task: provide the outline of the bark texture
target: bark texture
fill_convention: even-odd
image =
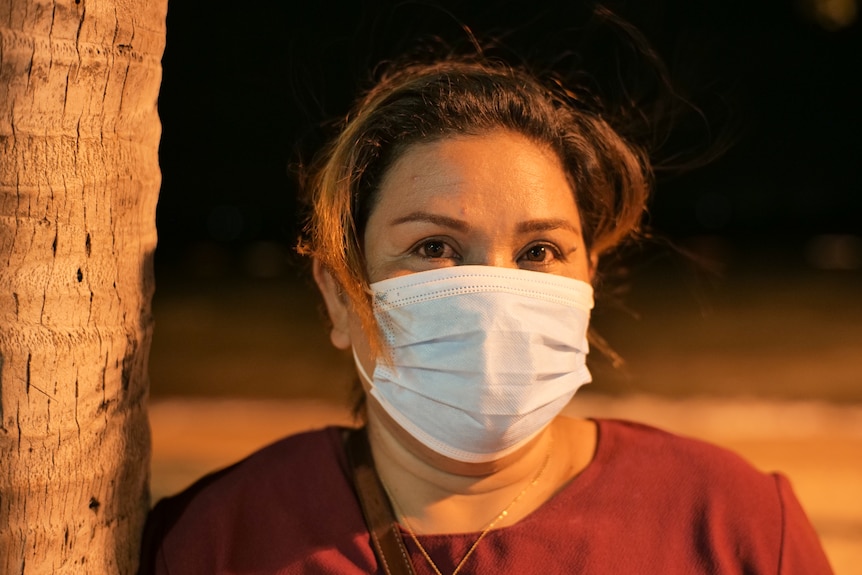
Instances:
[[[147,359],[151,336],[152,257],[156,242],[155,211],[160,180],[158,161],[159,123],[156,104],[160,81],[167,0],[0,0],[0,573],[133,573],[136,568],[140,533],[148,506],[149,431],[146,414]]]

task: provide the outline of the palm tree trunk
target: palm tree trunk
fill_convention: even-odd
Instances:
[[[155,209],[160,181],[157,150],[160,134],[156,103],[160,81],[167,0],[0,0],[0,573],[134,573],[139,539],[148,506],[149,433],[146,413],[147,359],[151,336],[152,257],[156,242]]]

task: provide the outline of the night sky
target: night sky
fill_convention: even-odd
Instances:
[[[602,82],[612,76],[618,60],[631,67],[631,50],[613,44],[611,32],[587,32],[588,11],[582,4],[569,9],[541,8],[542,2],[365,2],[263,2],[246,4],[171,2],[159,108],[164,127],[160,155],[163,177],[158,214],[160,271],[187,272],[190,264],[230,267],[230,256],[254,245],[276,247],[286,254],[298,235],[299,221],[293,165],[310,156],[328,134],[327,122],[345,114],[352,94],[365,85],[373,64],[415,45],[416,39],[433,33],[450,42],[464,42],[463,24],[480,38],[499,37],[512,52],[540,62],[580,63]],[[831,3],[846,10],[818,16],[815,2],[770,2],[666,0],[610,3],[616,12],[639,29],[663,58],[680,93],[703,113],[683,117],[662,151],[692,159],[731,141],[730,148],[704,168],[661,173],[649,221],[656,230],[671,237],[710,236],[804,239],[825,234],[847,237],[860,231],[862,92],[862,37],[852,1]]]

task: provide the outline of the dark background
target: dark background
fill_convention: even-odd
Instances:
[[[152,363],[153,394],[330,395],[309,383],[295,387],[295,379],[349,378],[349,362],[328,350],[325,332],[301,262],[293,253],[301,222],[295,171],[330,134],[330,120],[345,115],[352,95],[366,85],[373,65],[416,44],[416,39],[433,33],[450,42],[464,42],[466,25],[481,39],[499,37],[512,51],[537,61],[579,62],[611,90],[618,61],[629,77],[649,76],[625,43],[614,43],[615,34],[590,29],[589,10],[585,3],[495,2],[365,2],[170,3],[159,108],[164,128],[160,153],[163,181],[158,210],[156,329]],[[620,306],[611,281],[605,315],[595,319],[630,362],[631,370],[656,373],[656,344],[688,358],[709,355],[743,365],[749,356],[768,356],[784,366],[786,358],[862,348],[862,333],[852,326],[862,315],[858,301],[862,263],[860,145],[862,86],[862,38],[855,0],[836,0],[831,14],[817,0],[776,2],[662,0],[607,3],[641,31],[663,59],[680,95],[703,113],[683,116],[662,151],[691,161],[733,144],[707,165],[695,170],[660,172],[649,225],[661,239],[634,252],[625,263],[633,288]],[[791,396],[862,400],[857,369],[840,353],[828,363],[843,370],[831,392],[812,377],[794,387]],[[667,375],[650,382],[611,369],[606,390],[680,393],[689,387]],[[755,389],[731,375],[716,386],[739,393],[788,394],[781,381]],[[307,374],[285,357],[304,359],[327,367]],[[721,326],[697,324],[705,318],[721,318]],[[667,302],[680,306],[668,313]]]

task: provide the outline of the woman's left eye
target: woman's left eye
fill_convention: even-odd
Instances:
[[[528,247],[521,255],[519,259],[532,263],[548,263],[553,260],[558,259],[560,255],[558,250],[553,246],[546,244],[535,244]]]
[[[440,258],[445,256],[446,252],[446,246],[443,242],[436,240],[432,240],[424,243],[420,248],[422,255],[429,258]]]

